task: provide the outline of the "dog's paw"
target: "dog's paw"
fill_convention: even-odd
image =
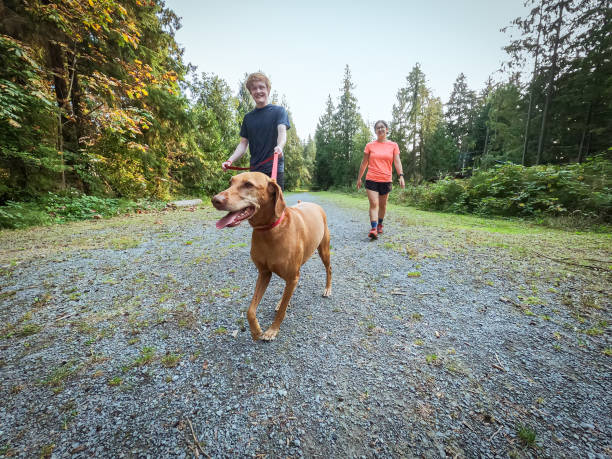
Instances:
[[[253,341],[257,341],[261,339],[263,334],[260,328],[259,331],[255,332],[254,333],[251,329],[251,334]]]
[[[330,288],[326,288],[323,293],[322,296],[325,297],[330,297],[331,295],[331,286]]]
[[[261,340],[266,341],[270,341],[275,340],[278,334],[278,330],[276,329],[277,330],[270,328],[269,329],[265,331],[261,337]]]
[[[280,308],[282,302],[282,298],[277,304],[275,308],[275,311],[278,311]],[[286,309],[290,309],[288,308],[292,307],[292,303],[291,302],[289,303],[288,304]]]

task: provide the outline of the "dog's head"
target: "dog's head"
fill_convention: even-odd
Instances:
[[[259,172],[246,172],[231,177],[229,188],[212,197],[212,204],[218,210],[230,211],[227,215],[218,221],[216,225],[218,229],[237,226],[244,220],[249,219],[252,225],[266,224],[271,219],[276,220],[286,207],[280,186],[266,175]]]

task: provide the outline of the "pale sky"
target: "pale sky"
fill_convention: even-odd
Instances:
[[[509,43],[510,36],[498,31],[519,16],[525,16],[527,12],[522,0],[395,0],[378,2],[357,0],[312,0],[308,1],[246,0],[166,0],[166,5],[181,18],[182,28],[176,33],[176,40],[185,50],[184,60],[198,66],[198,72],[214,73],[225,80],[235,95],[243,74],[261,70],[271,78],[273,91],[285,96],[293,117],[295,129],[302,140],[315,133],[317,122],[324,111],[328,94],[336,106],[346,63],[350,68],[360,112],[366,122],[372,123],[379,119],[390,121],[396,95],[415,63],[419,62],[434,95],[447,102],[455,80],[461,71],[465,74],[470,88],[480,91],[488,77],[498,70],[507,54],[500,48]]]

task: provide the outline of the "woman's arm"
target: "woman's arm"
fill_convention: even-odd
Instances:
[[[399,182],[401,187],[405,189],[405,183],[403,173],[403,166],[402,166],[399,154],[395,154],[394,157],[394,164],[397,172],[399,176]]]
[[[369,163],[369,153],[364,152],[364,156],[361,163],[358,175],[356,187],[358,191],[359,190],[361,186],[361,179]]]

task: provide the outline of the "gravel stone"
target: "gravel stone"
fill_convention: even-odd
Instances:
[[[247,224],[218,232],[213,223],[222,215],[211,209],[185,210],[51,228],[30,237],[36,255],[22,256],[7,235],[0,234],[0,253],[14,253],[0,264],[0,323],[6,324],[0,344],[0,454],[22,458],[37,457],[52,444],[54,457],[192,457],[196,455],[215,457],[509,457],[609,457],[612,437],[611,360],[601,349],[612,347],[609,327],[599,334],[576,333],[575,312],[563,304],[563,297],[582,290],[580,276],[564,277],[560,283],[531,276],[535,269],[545,270],[501,248],[466,244],[467,249],[431,248],[427,239],[416,235],[413,224],[389,210],[384,233],[376,242],[368,239],[367,199],[357,209],[314,194],[288,194],[287,202],[315,201],[326,210],[331,234],[333,279],[332,298],[322,298],[326,272],[316,254],[306,263],[277,339],[271,343],[252,342],[245,316],[258,273],[249,258],[251,228]],[[274,276],[256,313],[263,328],[269,326],[285,283]],[[515,306],[518,296],[530,296],[527,286],[537,289],[545,304],[532,306],[533,317]],[[522,445],[517,432],[521,424],[536,431],[536,449]],[[63,244],[44,244],[44,232],[61,232]],[[169,354],[181,356],[178,365],[169,369],[161,361]],[[25,323],[41,326],[37,333],[18,332]],[[609,300],[598,313],[611,324]],[[139,242],[117,250],[112,246],[131,238]],[[419,253],[412,257],[402,249],[408,245]]]

